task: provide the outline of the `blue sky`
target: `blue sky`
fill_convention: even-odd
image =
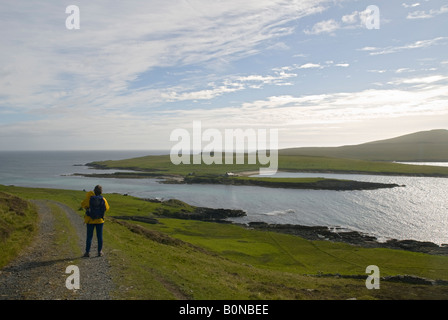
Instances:
[[[0,150],[141,149],[170,149],[174,143],[169,141],[170,133],[177,128],[191,129],[193,121],[201,121],[203,128],[228,129],[279,129],[279,148],[302,146],[332,146],[361,143],[424,130],[448,128],[448,3],[435,0],[395,1],[305,1],[284,0],[226,1],[177,0],[173,1],[41,1],[37,2],[0,0]],[[80,29],[66,29],[66,8],[74,4],[80,9]],[[379,29],[368,29],[366,24],[373,15],[367,9],[372,4],[379,9]]]

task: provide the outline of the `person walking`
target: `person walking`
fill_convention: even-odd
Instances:
[[[96,230],[97,239],[98,245],[98,257],[103,255],[102,249],[103,245],[103,226],[105,221],[104,216],[105,212],[109,210],[110,207],[107,201],[102,195],[102,188],[100,185],[96,185],[93,191],[87,192],[86,197],[82,202],[81,205],[86,211],[86,213],[84,217],[84,221],[87,227],[86,242],[85,252],[84,257],[89,257],[93,236],[94,231]]]

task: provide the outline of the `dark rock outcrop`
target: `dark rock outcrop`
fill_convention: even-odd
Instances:
[[[219,222],[232,223],[224,219],[238,217],[242,217],[247,214],[242,210],[225,209],[219,208],[218,209],[202,207],[196,207],[194,211],[181,210],[172,212],[167,211],[163,211],[155,214],[161,216],[168,217],[172,218],[194,220],[207,221]]]

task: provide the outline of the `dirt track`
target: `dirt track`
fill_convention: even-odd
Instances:
[[[61,203],[39,200],[32,202],[37,206],[40,218],[39,231],[31,246],[24,250],[19,257],[0,271],[0,300],[106,300],[111,299],[110,294],[114,287],[109,274],[109,264],[107,258],[107,242],[105,246],[105,256],[99,258],[92,254],[90,258],[82,258],[83,251],[85,246],[85,226],[81,217],[72,209]],[[69,290],[66,286],[66,280],[73,273],[66,273],[66,268],[71,265],[79,267],[80,290]],[[57,214],[65,214],[73,227],[65,230],[57,230],[57,220],[52,212],[57,211]],[[96,253],[96,238],[94,237],[91,253]],[[60,242],[61,236],[56,232],[62,232],[64,237],[67,241]],[[52,210],[53,204],[57,210]]]

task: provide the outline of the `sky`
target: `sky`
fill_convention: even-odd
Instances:
[[[169,135],[176,129],[192,130],[194,121],[200,121],[203,129],[253,129],[278,130],[278,147],[333,146],[356,144],[432,129],[448,129],[448,3],[437,0],[357,0],[260,0],[238,1],[234,0],[48,1],[0,0],[0,150],[169,150],[174,144]],[[65,10],[74,4],[80,11]]]

